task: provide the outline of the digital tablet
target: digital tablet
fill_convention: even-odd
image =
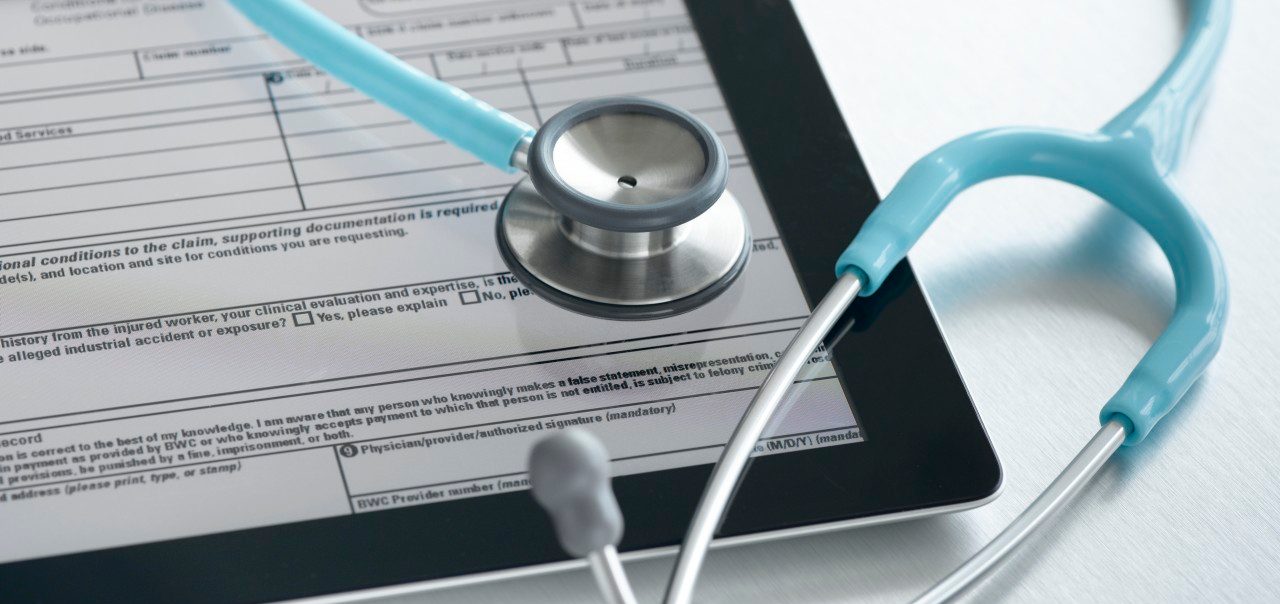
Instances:
[[[526,463],[531,446],[549,432],[575,426],[600,436],[613,458],[613,485],[626,519],[623,555],[659,551],[679,543],[720,449],[774,360],[834,279],[832,264],[879,200],[792,9],[786,2],[645,0],[312,0],[315,7],[406,61],[536,125],[579,99],[622,94],[652,97],[688,109],[720,133],[732,160],[730,187],[747,212],[754,241],[748,268],[729,290],[699,310],[657,321],[609,321],[576,315],[537,298],[506,270],[495,247],[493,219],[515,177],[487,167],[292,56],[220,2],[0,3],[0,541],[0,593],[5,601],[259,601],[433,587],[571,566],[527,488]],[[767,429],[719,534],[728,543],[965,509],[991,499],[1001,483],[1000,468],[923,295],[905,264],[875,296],[859,300],[806,367],[780,417]]]

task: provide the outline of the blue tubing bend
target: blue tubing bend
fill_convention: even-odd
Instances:
[[[1176,306],[1169,324],[1100,413],[1102,424],[1115,419],[1127,426],[1126,445],[1137,444],[1174,407],[1209,364],[1221,345],[1228,304],[1227,275],[1213,236],[1168,180],[1184,153],[1226,38],[1231,9],[1230,0],[1190,0],[1188,29],[1178,54],[1149,90],[1095,134],[1035,128],[1005,128],[975,133],[950,142],[915,163],[865,222],[856,237],[836,262],[837,275],[853,271],[864,284],[861,296],[873,293],[945,208],[962,191],[978,183],[1005,176],[1038,176],[1073,184],[1094,193],[1133,219],[1154,238],[1172,267],[1176,291]]]

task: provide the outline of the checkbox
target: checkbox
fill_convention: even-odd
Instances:
[[[299,312],[295,312],[291,315],[295,326],[305,326],[312,325],[314,322],[313,314],[309,311],[303,311]]]
[[[476,304],[481,302],[478,290],[468,290],[459,292],[460,300],[463,305]]]

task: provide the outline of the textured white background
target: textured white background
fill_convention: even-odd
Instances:
[[[1163,327],[1172,306],[1171,276],[1153,244],[1133,225],[1081,190],[1035,180],[1015,179],[982,185],[961,197],[911,255],[1005,468],[1003,497],[982,509],[947,517],[738,548],[713,554],[699,593],[699,601],[905,601],[978,549],[1033,498],[1096,429],[1096,412]],[[1067,513],[1060,516],[969,596],[976,601],[1280,601],[1280,275],[1280,1],[1241,0],[1214,92],[1178,181],[1219,240],[1231,276],[1232,306],[1226,343],[1204,379],[1139,449],[1123,451]],[[1172,0],[974,0],[798,1],[798,9],[878,189],[885,193],[913,160],[945,141],[976,129],[1014,123],[1093,130],[1140,92],[1160,71],[1181,37],[1181,4]],[[593,601],[595,590],[584,571],[429,594],[432,602]],[[629,564],[644,601],[657,601],[670,562]]]

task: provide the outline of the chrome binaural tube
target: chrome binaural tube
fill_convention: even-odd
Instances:
[[[723,517],[753,449],[783,399],[813,352],[860,291],[862,283],[854,273],[845,273],[831,288],[796,334],[759,389],[733,433],[714,469],[684,540],[664,600],[669,604],[686,604],[691,601],[696,581],[715,531]]]

